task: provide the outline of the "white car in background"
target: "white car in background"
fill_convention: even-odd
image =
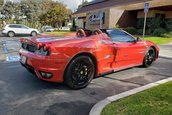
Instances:
[[[60,27],[59,30],[64,31],[70,31],[70,27]]]
[[[4,34],[10,37],[14,37],[16,35],[24,35],[37,36],[38,33],[39,35],[39,31],[36,29],[27,27],[26,25],[20,24],[9,24],[7,25],[6,25],[2,31],[2,34]]]
[[[56,29],[51,26],[43,26],[41,30],[43,31],[41,32],[51,32],[56,31],[54,30]]]

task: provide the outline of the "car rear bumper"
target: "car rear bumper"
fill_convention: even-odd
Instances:
[[[68,61],[63,59],[54,59],[50,57],[41,56],[33,53],[31,53],[22,49],[21,48],[19,52],[20,56],[20,57],[24,56],[26,57],[26,61],[24,64],[20,58],[20,62],[22,66],[23,66],[32,73],[35,73],[39,79],[46,80],[44,81],[57,82],[63,82],[63,76],[65,69],[66,65]],[[47,77],[48,76],[43,76],[43,74],[47,74],[47,75],[49,74],[53,76]]]
[[[8,32],[4,30],[3,29],[2,34],[7,35]]]

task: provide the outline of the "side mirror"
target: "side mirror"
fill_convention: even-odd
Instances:
[[[138,36],[136,40],[137,42],[142,40],[141,39],[140,37],[139,37]]]

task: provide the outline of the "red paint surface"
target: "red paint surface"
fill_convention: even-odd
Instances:
[[[159,49],[156,44],[153,43],[149,41],[143,42],[145,41],[141,41],[130,43],[113,43],[111,38],[110,38],[105,34],[101,34],[97,35],[93,35],[89,37],[81,38],[72,37],[68,38],[56,39],[51,39],[51,37],[45,37],[45,38],[42,36],[37,38],[25,39],[21,39],[21,42],[25,42],[34,44],[38,44],[40,43],[45,44],[49,47],[51,51],[50,56],[43,56],[39,55],[20,49],[19,54],[27,57],[27,65],[32,66],[40,79],[53,82],[63,82],[63,77],[65,70],[67,66],[74,57],[81,54],[89,54],[96,59],[97,67],[97,74],[95,75],[99,75],[102,73],[111,71],[115,71],[135,66],[142,65],[142,62],[145,55],[149,47],[154,46],[156,49],[157,53],[157,57],[158,59]],[[39,71],[45,71],[43,72],[53,73],[53,78],[49,79],[45,79],[41,77]]]

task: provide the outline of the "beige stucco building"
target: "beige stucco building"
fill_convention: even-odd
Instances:
[[[135,27],[138,19],[140,18],[144,18],[144,4],[145,2],[149,2],[150,9],[149,10],[148,14],[148,18],[151,18],[160,16],[165,19],[172,19],[172,0],[96,0],[96,1],[86,4],[76,11],[73,15],[74,18],[77,17],[78,25],[79,28],[84,28],[91,29],[100,28],[104,29],[111,28],[115,27],[115,25],[118,25],[123,28],[128,27]],[[100,15],[100,11],[102,15],[103,13],[103,18],[101,22],[99,17]]]

